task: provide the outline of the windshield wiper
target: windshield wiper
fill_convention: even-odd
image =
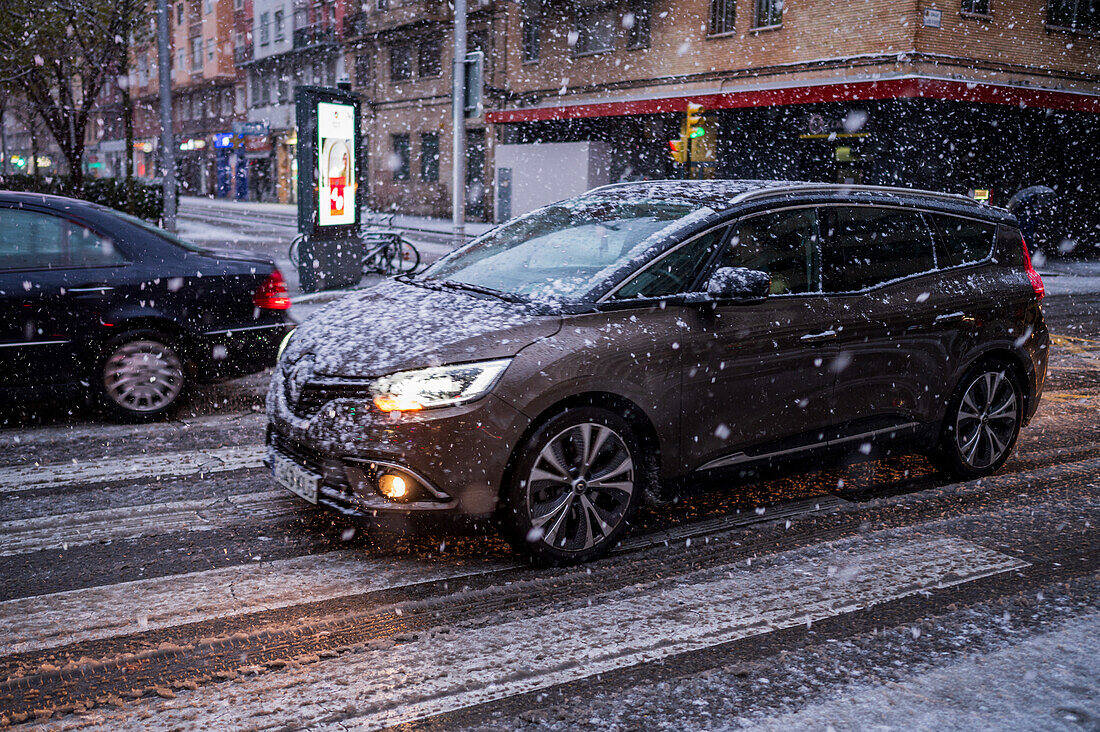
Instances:
[[[514,294],[478,285],[457,281],[445,279],[436,279],[432,280],[418,280],[423,284],[433,283],[445,288],[469,291],[494,297],[508,302],[521,303],[528,302],[527,298]]]

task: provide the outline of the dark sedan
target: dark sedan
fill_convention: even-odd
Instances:
[[[270,259],[250,252],[209,250],[184,241],[144,221],[101,206],[67,198],[35,194],[0,192],[0,398],[11,400],[46,394],[85,393],[114,418],[141,420],[161,415],[178,402],[190,383],[256,372],[274,363],[279,342],[290,328],[287,315],[290,302],[283,277]]]

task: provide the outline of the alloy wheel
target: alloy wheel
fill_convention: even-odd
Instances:
[[[1012,445],[1018,421],[1018,397],[1010,377],[1001,369],[981,373],[972,381],[963,394],[956,416],[955,429],[956,446],[963,461],[972,468],[980,470],[991,466],[1003,457]]]
[[[536,459],[526,482],[528,515],[532,526],[528,541],[541,541],[559,551],[582,552],[608,540],[625,519],[635,487],[634,466],[630,452],[622,436],[608,426],[591,421],[566,428],[546,443]]]
[[[103,382],[106,395],[116,405],[127,412],[150,413],[164,409],[178,397],[183,387],[184,375],[182,363],[174,351],[163,343],[151,340],[134,340],[123,344],[113,351],[107,359],[103,371]]]

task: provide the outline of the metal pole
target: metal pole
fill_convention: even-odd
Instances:
[[[177,188],[175,162],[175,146],[172,122],[171,76],[171,61],[168,31],[168,7],[167,0],[157,0],[158,64],[161,133],[159,163],[162,180],[164,202],[163,223],[165,230],[176,231]]]
[[[452,207],[453,241],[455,247],[465,244],[465,67],[465,60],[467,49],[467,9],[466,0],[454,0],[454,51],[452,96],[453,158],[452,181]]]

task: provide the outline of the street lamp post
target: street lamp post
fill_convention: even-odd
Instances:
[[[175,232],[177,207],[176,195],[175,144],[172,125],[171,74],[171,62],[168,32],[169,27],[167,0],[157,0],[158,65],[161,135],[159,160],[164,202],[163,220],[164,228]]]
[[[453,243],[456,248],[465,242],[465,64],[467,45],[467,9],[466,0],[454,0],[454,37],[452,93],[453,151],[452,186],[452,207]]]

